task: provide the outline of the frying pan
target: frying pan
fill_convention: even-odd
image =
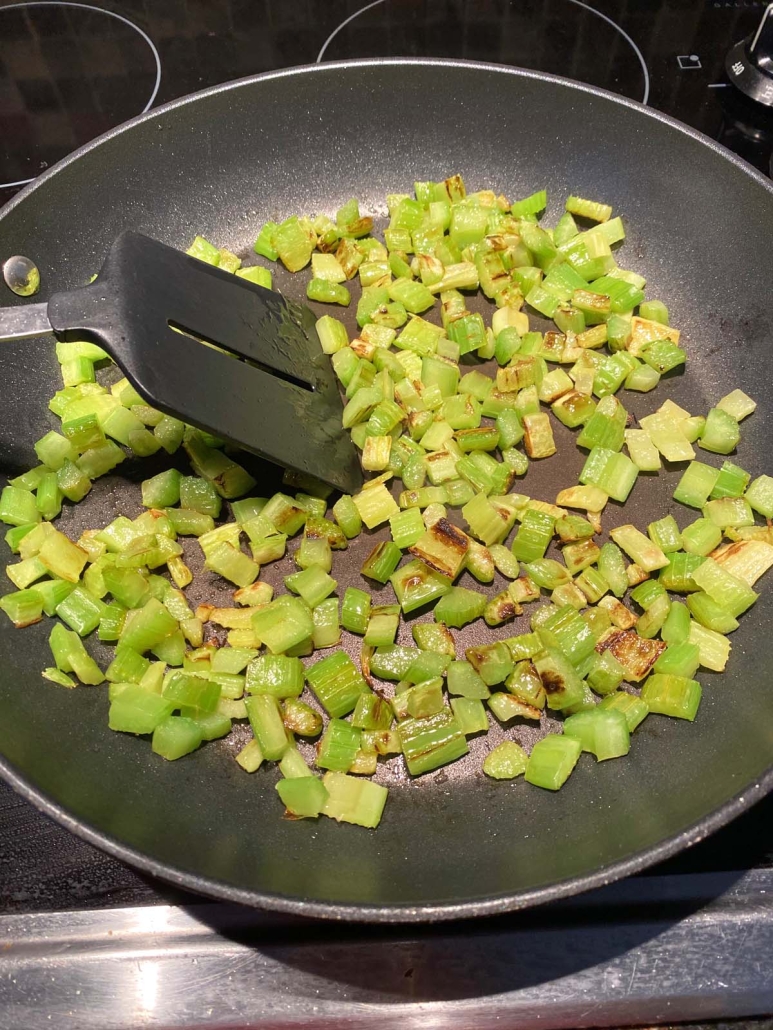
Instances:
[[[756,474],[770,470],[773,430],[766,393],[773,378],[769,292],[773,277],[773,189],[767,180],[710,140],[656,112],[608,93],[545,75],[464,62],[395,60],[344,63],[275,73],[232,83],[166,105],[103,136],[50,170],[13,200],[0,215],[0,254],[24,253],[38,261],[46,294],[87,281],[117,233],[129,227],[181,247],[197,232],[246,256],[262,222],[301,211],[333,211],[350,195],[381,217],[386,193],[409,190],[414,179],[437,179],[458,171],[472,188],[493,187],[514,199],[547,186],[554,218],[567,192],[609,201],[626,221],[629,233],[618,260],[648,277],[650,294],[666,301],[690,354],[686,374],[666,377],[654,396],[623,394],[626,407],[641,416],[670,396],[694,413],[704,412],[729,389],[740,386],[761,402],[755,415],[744,423],[739,462]],[[198,892],[259,906],[310,915],[370,921],[433,920],[513,910],[589,888],[642,869],[709,834],[773,787],[769,633],[773,593],[763,580],[762,596],[736,633],[727,674],[703,674],[704,700],[695,725],[651,715],[637,732],[627,760],[597,764],[587,754],[557,796],[517,782],[491,783],[479,770],[488,742],[474,739],[467,759],[411,782],[393,761],[378,774],[392,788],[384,819],[375,833],[329,821],[283,821],[270,768],[248,777],[233,760],[240,734],[170,764],[152,754],[147,741],[108,731],[105,688],[56,689],[39,678],[46,659],[47,624],[16,632],[4,618],[0,624],[0,772],[19,792],[72,831],[151,874]],[[35,462],[31,443],[53,425],[45,404],[59,382],[52,348],[28,342],[3,349],[0,454],[3,473],[15,474]],[[139,488],[124,477],[99,480],[87,501],[62,513],[61,527],[72,535],[122,513],[137,515]],[[630,520],[641,527],[677,507],[669,498],[682,470],[668,467],[656,476],[641,476],[624,511],[611,503],[604,515],[604,529]],[[556,458],[533,463],[521,489],[544,500],[575,481],[584,458],[561,427]],[[369,540],[336,557],[340,589],[355,581]],[[458,647],[525,630],[527,616],[494,632],[472,626],[458,634]],[[193,601],[228,595],[205,573],[188,589]],[[301,299],[305,281],[278,275],[276,285]],[[157,470],[152,461],[122,468],[137,481]],[[292,568],[290,557],[265,571],[274,584]],[[535,731],[516,726],[505,733],[528,745]],[[262,494],[273,489],[271,469],[257,468]],[[680,526],[694,516],[679,508]]]

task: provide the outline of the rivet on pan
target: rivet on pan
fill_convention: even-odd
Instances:
[[[34,295],[38,291],[40,284],[40,273],[33,261],[26,257],[19,255],[14,255],[6,260],[3,265],[3,277],[6,284],[11,291],[20,296],[27,297]]]

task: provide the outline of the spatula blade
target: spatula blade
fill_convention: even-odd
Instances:
[[[48,316],[58,335],[94,339],[107,349],[142,396],[154,406],[285,467],[306,472],[348,493],[357,492],[363,481],[357,452],[341,422],[341,399],[328,357],[321,352],[311,311],[262,288],[141,235],[127,231],[114,244],[96,281],[85,288],[51,297]]]

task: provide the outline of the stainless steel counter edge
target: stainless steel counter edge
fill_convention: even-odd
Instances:
[[[764,1015],[773,1012],[773,869],[744,873],[634,878],[581,897],[499,919],[426,927],[368,928],[285,918],[221,904],[196,903],[188,907],[158,906],[0,916],[0,1029],[74,1026],[78,1030],[124,1030],[130,1028],[278,1028],[293,1027],[412,1029],[604,1027]]]

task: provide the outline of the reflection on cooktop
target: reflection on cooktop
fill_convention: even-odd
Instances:
[[[518,0],[475,0],[462,4],[439,0],[427,0],[420,4],[407,4],[398,0],[375,0],[354,13],[334,29],[320,50],[317,61],[361,57],[423,56],[483,61],[527,68],[577,79],[647,103],[651,80],[645,59],[635,40],[611,17],[581,0]]]
[[[137,24],[122,14],[82,3],[49,0],[0,6],[0,139],[0,188],[21,186],[72,150],[153,105],[160,87],[161,59],[152,38]]]

